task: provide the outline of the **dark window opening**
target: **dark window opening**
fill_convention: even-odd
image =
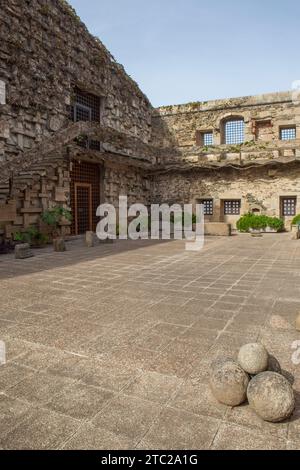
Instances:
[[[239,200],[226,200],[228,201],[224,201],[224,215],[240,215],[241,203],[241,201]]]
[[[201,202],[199,203],[203,205],[203,207],[204,215],[209,216],[213,215],[213,199],[208,199],[204,200],[199,201]]]
[[[281,215],[284,216],[294,216],[296,215],[296,211],[297,199],[296,197],[287,197],[281,199]]]
[[[74,122],[84,121],[85,122],[100,122],[100,113],[101,99],[97,96],[80,90],[76,88],[75,93],[74,104],[71,106],[70,117]],[[90,139],[84,136],[82,136],[76,140],[78,145],[84,148],[95,150],[101,150],[101,145],[99,141]]]

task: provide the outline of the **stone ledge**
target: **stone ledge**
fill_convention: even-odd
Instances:
[[[205,229],[204,227],[205,235],[216,236],[231,236],[231,224],[223,223],[217,223],[212,222],[208,223],[205,223]]]

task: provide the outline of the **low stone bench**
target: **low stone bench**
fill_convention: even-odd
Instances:
[[[30,258],[34,256],[30,248],[30,245],[28,244],[20,244],[15,246],[15,259],[25,259]]]
[[[208,222],[210,223],[205,223],[204,229],[205,235],[212,236],[231,236],[231,224],[218,222]]]

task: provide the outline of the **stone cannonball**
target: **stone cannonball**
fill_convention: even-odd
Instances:
[[[250,382],[248,387],[247,394],[248,400],[250,405],[255,412],[259,416],[264,420],[270,422],[280,422],[290,417],[295,407],[295,399],[293,390],[290,384],[286,378],[274,372],[264,372],[254,377]]]
[[[217,361],[213,364],[210,376],[210,387],[215,398],[221,403],[230,406],[237,406],[243,403],[246,399],[246,394],[249,381],[249,377],[235,361],[229,359]]]
[[[255,375],[262,372],[266,371],[268,367],[269,356],[267,351],[263,345],[258,343],[252,343],[243,346],[240,350],[238,356],[238,362],[244,371],[252,375]]]

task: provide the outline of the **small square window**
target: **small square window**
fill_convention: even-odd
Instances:
[[[212,146],[214,143],[213,132],[211,131],[197,131],[196,134],[196,142],[198,146]]]
[[[280,131],[280,139],[284,141],[293,140],[297,139],[296,138],[296,128],[294,125],[292,128],[292,126],[288,128],[281,128]]]
[[[241,205],[241,201],[239,200],[226,200],[228,201],[224,201],[224,215],[239,215],[240,213]]]
[[[281,210],[282,216],[287,216],[287,217],[296,215],[296,211],[297,199],[296,197],[283,197],[281,201]]]
[[[203,133],[203,142],[204,146],[212,146],[213,144],[213,133],[211,132],[207,132]]]
[[[201,204],[203,205],[204,215],[208,216],[213,215],[213,199],[207,199],[205,200],[201,200],[200,203]]]

